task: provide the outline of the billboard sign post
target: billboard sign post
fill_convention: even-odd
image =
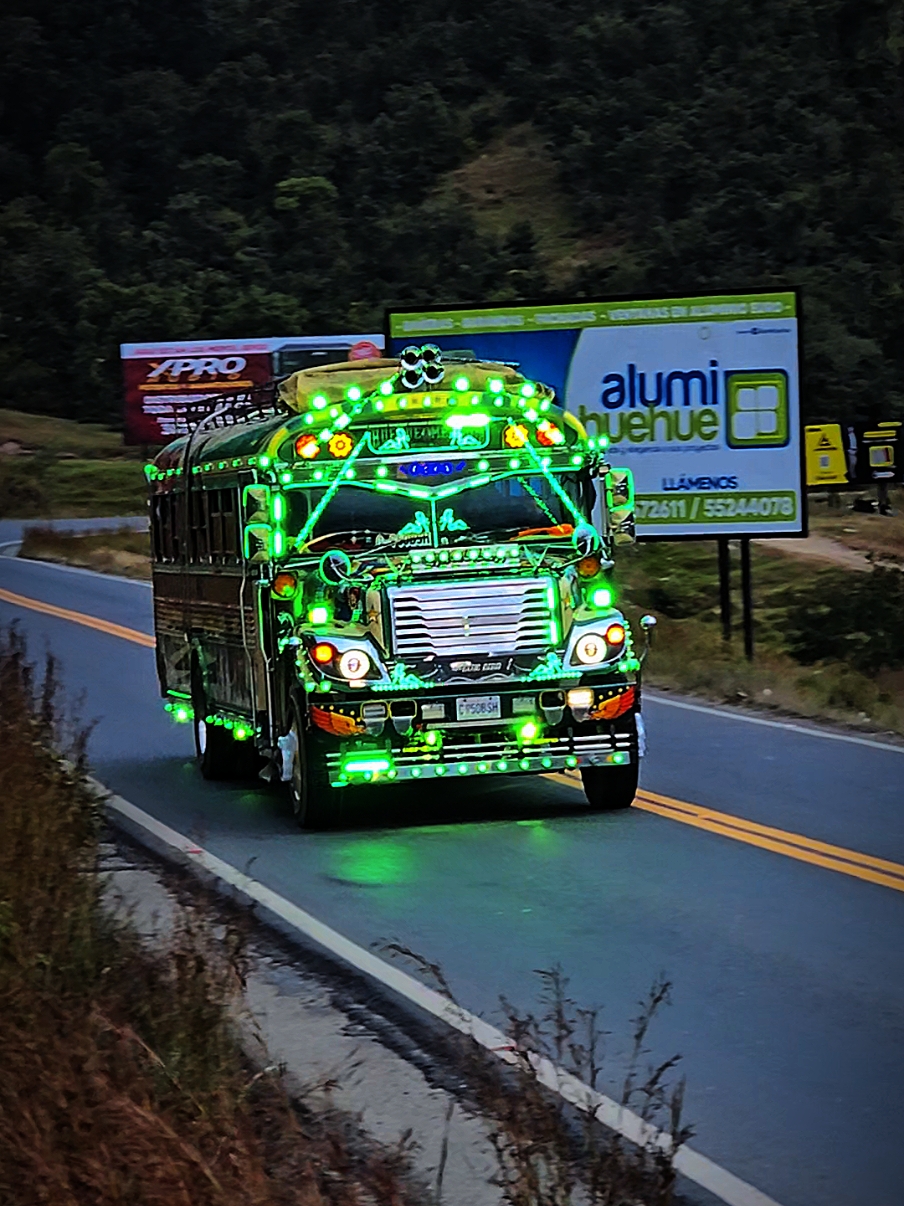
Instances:
[[[387,317],[388,348],[396,353],[409,343],[430,339],[446,352],[517,363],[521,371],[551,385],[592,436],[608,438],[611,463],[630,467],[635,477],[637,534],[642,538],[724,538],[801,535],[807,532],[800,416],[798,330],[800,303],[795,289],[735,294],[623,299],[573,304],[391,311]]]

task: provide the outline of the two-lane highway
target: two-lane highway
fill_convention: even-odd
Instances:
[[[631,1016],[654,978],[663,973],[673,982],[673,1004],[654,1025],[652,1058],[681,1053],[688,1082],[687,1116],[696,1126],[695,1148],[786,1206],[900,1206],[904,1199],[900,1114],[904,1073],[904,749],[875,740],[762,720],[681,700],[648,698],[645,706],[650,750],[643,769],[641,806],[614,816],[588,816],[574,787],[556,778],[452,784],[441,794],[382,789],[362,798],[345,829],[329,833],[300,834],[278,792],[203,783],[192,766],[190,731],[173,725],[162,709],[154,676],[150,589],[145,585],[2,557],[0,564],[0,623],[16,618],[28,633],[33,656],[47,643],[62,659],[70,691],[84,691],[83,716],[100,719],[90,746],[96,773],[110,788],[237,867],[253,864],[254,877],[363,946],[394,939],[440,963],[463,1005],[495,1019],[500,992],[524,1009],[537,1000],[536,969],[561,964],[579,1005],[602,1003],[610,1035],[605,1089],[617,1092]],[[78,615],[105,622],[88,627]]]

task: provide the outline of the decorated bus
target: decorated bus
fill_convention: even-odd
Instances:
[[[593,809],[626,808],[634,797],[644,740],[639,691],[642,658],[611,582],[615,548],[634,539],[632,475],[607,464],[605,441],[589,437],[575,416],[563,412],[552,390],[508,365],[445,355],[430,345],[406,348],[398,359],[370,359],[299,371],[238,407],[209,407],[147,467],[151,500],[158,672],[167,707],[177,720],[193,724],[200,771],[210,779],[254,774],[287,784],[299,824],[317,826],[338,817],[346,791],[366,785],[576,771]]]

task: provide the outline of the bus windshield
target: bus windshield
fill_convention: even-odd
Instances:
[[[544,476],[519,475],[496,480],[442,499],[419,499],[350,483],[341,487],[330,501],[306,543],[306,551],[319,552],[338,547],[350,551],[394,546],[466,543],[478,540],[568,536],[577,520]],[[323,499],[324,490],[289,490],[288,534],[296,539],[313,511]],[[584,498],[586,484],[573,475],[558,479],[579,512],[587,515],[592,501]]]

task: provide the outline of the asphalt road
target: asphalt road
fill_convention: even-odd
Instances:
[[[562,965],[578,1005],[602,1004],[609,1037],[603,1090],[616,1092],[636,1003],[660,974],[672,981],[672,1003],[653,1024],[650,1059],[681,1054],[694,1147],[785,1206],[902,1206],[904,1185],[900,1114],[904,1081],[904,892],[641,810],[613,816],[587,816],[574,789],[549,779],[470,782],[427,793],[414,787],[365,796],[343,831],[300,834],[278,792],[204,784],[192,764],[190,730],[172,725],[158,698],[151,649],[0,600],[0,624],[17,617],[37,657],[48,644],[62,660],[70,690],[84,692],[81,715],[98,721],[89,745],[97,776],[112,789],[298,904],[363,946],[396,940],[441,965],[462,1004],[497,1021],[500,993],[526,1010],[537,1002],[537,970]],[[902,864],[904,860],[904,752],[648,697],[645,706],[650,748],[641,773],[643,789]],[[0,589],[151,633],[151,591],[145,585],[2,557]]]

